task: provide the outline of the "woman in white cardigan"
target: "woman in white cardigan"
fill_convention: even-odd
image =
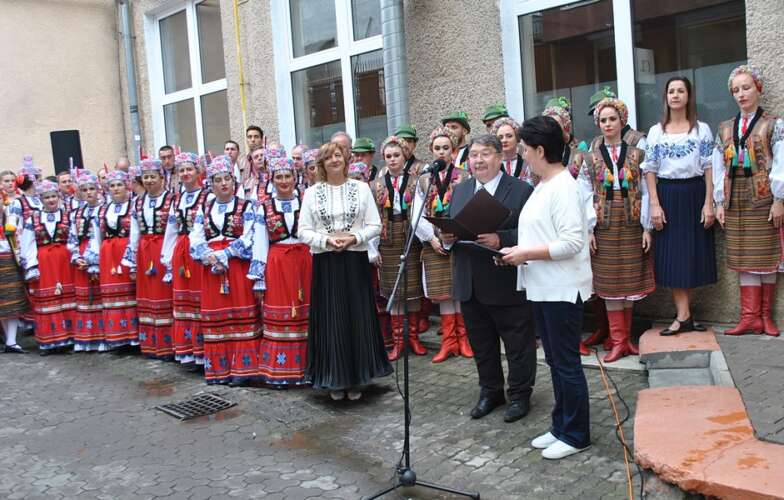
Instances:
[[[550,367],[555,399],[551,430],[532,441],[532,446],[543,450],[542,457],[549,459],[559,459],[587,449],[590,445],[588,387],[582,368],[579,349],[584,301],[592,295],[592,275],[589,252],[586,210],[578,184],[561,162],[564,145],[563,136],[557,122],[552,117],[535,117],[526,121],[518,133],[524,144],[524,158],[541,180],[521,212],[518,227],[518,246],[501,249],[504,263],[518,266],[518,289],[525,289],[528,298],[533,304],[537,330],[545,351],[546,361]]]

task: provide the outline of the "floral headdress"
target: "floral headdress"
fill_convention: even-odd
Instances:
[[[444,126],[438,126],[429,134],[429,141],[428,146],[431,150],[434,142],[437,138],[441,137],[445,137],[449,139],[453,149],[454,148],[457,147],[459,141],[456,135],[449,129]],[[382,146],[382,152],[383,150],[383,144]]]
[[[593,115],[594,121],[597,126],[599,125],[599,117],[601,112],[604,108],[611,107],[615,109],[618,113],[622,127],[626,125],[628,121],[628,109],[626,105],[622,100],[615,98],[604,98],[595,107]]]
[[[732,80],[737,76],[741,74],[747,74],[751,77],[755,84],[759,93],[762,93],[764,88],[763,74],[761,69],[752,65],[741,65],[733,69],[728,78],[728,90],[732,93]]]

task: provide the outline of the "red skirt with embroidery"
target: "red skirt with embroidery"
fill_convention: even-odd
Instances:
[[[171,331],[172,323],[172,288],[170,283],[165,283],[161,280],[165,274],[165,270],[160,262],[163,239],[163,235],[142,235],[139,242],[137,256],[137,281],[136,285],[137,299],[137,311],[139,319],[139,337],[142,353],[152,357],[164,359],[173,359],[174,351]]]
[[[279,244],[270,245],[265,272],[266,289],[264,298],[263,315],[264,332],[261,345],[259,368],[262,379],[270,384],[306,384],[305,371],[307,363],[307,336],[309,317],[312,262],[309,247],[303,244]]]
[[[37,252],[40,277],[31,293],[33,297],[35,330],[35,336],[40,349],[48,349],[73,344],[73,322],[76,305],[73,268],[70,263],[70,253],[65,244],[54,243],[44,246],[39,246]]]
[[[223,274],[213,274],[209,266],[202,266],[201,324],[204,341],[204,364],[205,378],[208,384],[257,379],[259,374],[259,354],[261,327],[258,309],[252,289],[252,283],[247,277],[250,262],[232,257],[229,261],[229,269]],[[230,242],[223,240],[209,243],[211,249],[217,251],[226,248]]]
[[[96,350],[103,351],[108,349],[105,339],[102,310],[102,302],[100,294],[100,284],[97,277],[92,276],[85,270],[80,270],[74,265],[73,270],[76,301],[76,308],[74,314],[74,351],[87,351]],[[79,246],[79,250],[82,256],[90,241],[84,239]]]
[[[128,238],[117,237],[103,240],[101,244],[99,261],[100,273],[100,291],[103,308],[102,313],[104,329],[107,343],[110,348],[126,345],[138,345],[138,322],[136,306],[136,289],[135,282],[130,278],[130,269],[120,264],[128,242]]]
[[[200,324],[201,270],[201,265],[194,262],[189,253],[189,239],[187,235],[179,235],[173,251],[172,262],[173,314],[173,334],[175,359],[184,362],[196,361],[201,364],[204,354],[203,341]]]

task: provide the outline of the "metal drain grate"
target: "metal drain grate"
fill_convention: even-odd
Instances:
[[[185,401],[158,406],[156,409],[181,420],[186,420],[201,416],[210,415],[223,410],[233,407],[237,404],[214,394],[203,394]]]

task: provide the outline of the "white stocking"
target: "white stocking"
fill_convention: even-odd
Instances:
[[[438,301],[437,303],[439,307],[439,311],[441,315],[451,315],[456,313],[456,302],[449,300],[445,301]]]
[[[624,307],[624,301],[622,300],[606,300],[605,298],[605,303],[607,311],[622,311]]]
[[[777,272],[772,272],[774,273],[770,273],[759,275],[763,284],[775,284],[777,280]]]
[[[17,341],[16,339],[17,335],[18,323],[18,319],[15,318],[11,319],[2,319],[2,326],[5,333],[6,345],[11,346],[16,345]]]
[[[761,287],[761,275],[745,272],[740,272],[739,275],[740,282],[740,286],[746,286]],[[775,273],[774,275],[774,283],[775,281]]]

